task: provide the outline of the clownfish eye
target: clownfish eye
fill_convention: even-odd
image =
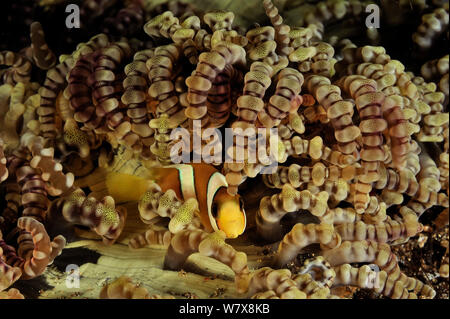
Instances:
[[[216,218],[217,218],[218,214],[218,207],[217,203],[213,202],[212,204],[211,211],[213,217]]]

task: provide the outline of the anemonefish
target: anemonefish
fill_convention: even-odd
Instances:
[[[199,204],[199,217],[206,231],[214,231],[223,230],[228,238],[236,238],[244,232],[246,225],[246,215],[244,209],[243,201],[239,195],[229,195],[226,189],[228,185],[224,175],[211,165],[200,163],[202,164],[182,164],[159,168],[152,168],[148,178],[144,178],[137,176],[111,172],[106,175],[106,185],[109,193],[118,202],[139,200],[146,191],[150,182],[156,182],[164,192],[170,189],[174,190],[178,198],[184,200],[191,198],[196,198]]]

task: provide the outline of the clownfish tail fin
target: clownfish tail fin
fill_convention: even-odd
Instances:
[[[91,196],[98,198],[108,195],[113,197],[116,203],[120,203],[140,200],[143,195],[152,183],[158,183],[163,176],[162,172],[163,168],[159,167],[153,167],[145,170],[145,174],[139,175],[135,175],[112,171],[109,171],[104,168],[98,168],[92,173],[90,175],[75,183],[77,187],[88,187],[92,191]]]

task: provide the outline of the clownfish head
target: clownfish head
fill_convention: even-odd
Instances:
[[[229,238],[235,238],[242,234],[245,230],[246,226],[246,216],[244,208],[244,204],[242,198],[238,195],[233,196],[228,194],[224,187],[223,189],[224,191],[219,191],[214,198],[212,209],[212,214],[216,222],[218,229],[224,231],[228,239]]]

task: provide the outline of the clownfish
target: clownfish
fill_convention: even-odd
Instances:
[[[119,202],[140,200],[147,190],[150,183],[155,182],[159,185],[162,191],[165,192],[170,189],[174,191],[179,199],[186,200],[192,198],[197,199],[199,206],[199,218],[206,231],[210,232],[220,230],[224,231],[228,238],[235,238],[242,234],[246,227],[246,216],[242,198],[238,195],[233,196],[228,194],[227,189],[228,185],[224,175],[212,166],[207,164],[199,163],[201,164],[181,164],[158,168],[150,168],[149,178],[144,178],[137,176],[113,172],[106,173],[106,185],[109,195]]]

